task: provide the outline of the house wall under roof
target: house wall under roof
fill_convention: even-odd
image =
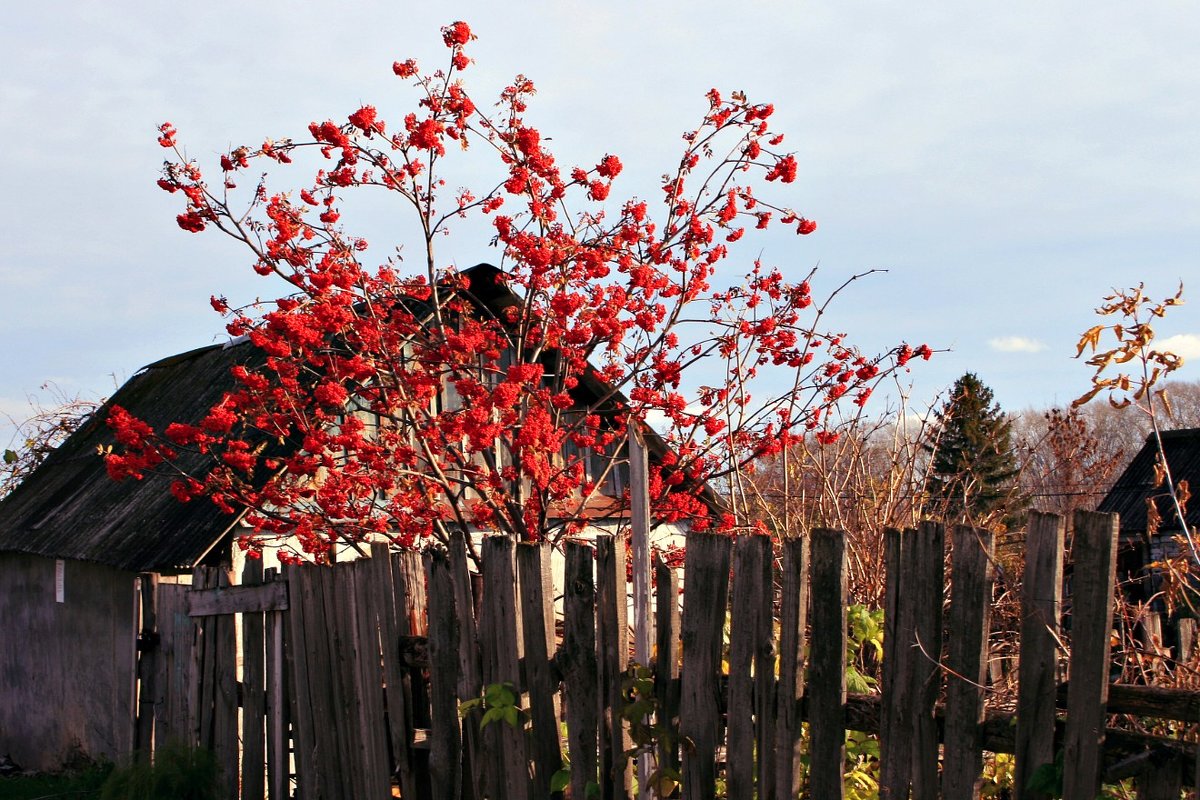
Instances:
[[[24,553],[0,552],[0,754],[7,754],[24,769],[53,770],[80,753],[94,759],[120,760],[131,752],[135,650],[135,573],[81,561],[56,559]]]

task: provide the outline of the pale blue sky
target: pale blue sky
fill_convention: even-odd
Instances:
[[[1161,331],[1195,359],[1179,377],[1200,380],[1200,166],[1200,5],[1190,2],[997,3],[749,2],[732,15],[729,3],[459,2],[450,10],[388,2],[310,5],[262,0],[254,3],[50,2],[11,11],[0,34],[0,116],[8,129],[0,156],[0,412],[22,416],[27,394],[49,379],[70,393],[102,395],[149,361],[215,340],[223,326],[206,301],[215,292],[243,300],[279,292],[250,273],[246,254],[216,236],[183,234],[173,222],[179,203],[153,185],[164,153],[154,142],[157,123],[172,120],[191,153],[206,162],[232,145],[301,132],[312,119],[343,118],[364,102],[399,118],[413,98],[389,70],[393,60],[413,55],[427,64],[443,58],[438,27],[459,17],[481,37],[469,50],[479,63],[468,76],[477,99],[494,94],[518,71],[531,76],[540,89],[531,113],[563,162],[589,164],[610,151],[627,164],[613,195],[655,196],[655,181],[672,163],[680,133],[699,118],[708,88],[743,89],[755,100],[773,102],[802,167],[787,202],[821,224],[814,236],[764,240],[764,258],[798,275],[820,263],[818,290],[872,266],[890,270],[854,288],[837,307],[832,321],[872,351],[901,338],[954,349],[913,372],[915,401],[925,402],[965,370],[976,371],[1007,409],[1065,402],[1085,388],[1088,371],[1070,359],[1078,333],[1093,323],[1091,310],[1110,287],[1143,281],[1160,296],[1191,280],[1192,304],[1177,310]],[[442,243],[441,256],[464,266],[496,258],[481,235],[466,228]],[[378,210],[367,219],[371,231],[392,230]]]

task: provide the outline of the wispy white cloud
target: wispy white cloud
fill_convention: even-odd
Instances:
[[[1200,359],[1200,334],[1177,334],[1155,342],[1153,346],[1157,350],[1168,351],[1187,359]]]
[[[988,343],[992,349],[999,352],[1020,353],[1035,353],[1046,349],[1046,344],[1038,340],[1019,336],[991,338]]]

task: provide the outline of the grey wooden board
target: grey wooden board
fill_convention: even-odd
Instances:
[[[448,547],[448,558],[454,583],[456,615],[459,623],[458,648],[458,698],[461,703],[479,697],[482,689],[481,669],[472,588],[472,577],[468,570],[466,543],[464,533],[457,531],[452,533]],[[463,720],[463,733],[464,785],[469,793],[481,784],[481,764],[483,757],[481,752],[480,727],[481,711],[476,709],[467,713]],[[473,800],[473,796],[465,796],[463,800]]]
[[[771,539],[765,536],[756,536],[764,553],[759,568],[759,581],[762,587],[754,611],[757,616],[754,668],[755,738],[758,757],[756,777],[760,800],[776,800],[775,780],[777,753],[775,747],[776,721],[776,653],[774,630],[775,551]],[[782,795],[778,800],[786,800],[791,795]]]
[[[512,539],[502,536],[494,536],[486,538],[483,545],[483,570],[485,586],[484,617],[480,627],[484,685],[504,683],[519,687],[518,643],[520,624],[515,598],[515,580]],[[524,737],[521,729],[498,721],[484,730],[484,743],[490,742],[496,761],[497,773],[493,775],[493,793],[497,800],[525,800],[529,792],[529,779]]]
[[[992,595],[994,536],[991,531],[959,525],[952,531],[952,575],[946,679],[945,724],[942,787],[942,800],[971,800],[979,796],[982,768],[982,728],[987,660],[986,656]]]
[[[1064,754],[1063,796],[1065,800],[1092,800],[1100,790],[1101,748],[1103,742],[1110,663],[1110,648],[1118,523],[1115,515],[1079,511],[1074,518],[1075,539],[1073,547],[1071,653],[1066,725],[1063,744]]]
[[[756,748],[754,719],[755,715],[752,669],[760,638],[758,609],[765,589],[762,583],[763,559],[771,557],[762,545],[771,543],[766,537],[740,536],[734,547],[734,562],[730,606],[731,620],[737,620],[730,627],[728,689],[726,774],[728,791],[731,797],[749,797],[754,794],[756,785]]]
[[[407,674],[402,662],[399,643],[400,636],[408,633],[408,625],[405,609],[405,585],[396,560],[385,544],[373,545],[371,563],[376,574],[380,612],[382,664],[391,761],[396,772],[402,794],[413,797],[417,792],[411,752],[413,738]]]
[[[138,648],[136,671],[138,684],[136,718],[133,742],[136,758],[143,758],[153,751],[154,722],[156,715],[156,706],[161,703],[161,694],[156,685],[159,675],[159,662],[162,658],[161,647],[147,644]],[[137,587],[140,613],[139,634],[154,634],[157,630],[157,588],[158,576],[154,574],[138,575]]]
[[[309,667],[310,644],[308,640],[309,620],[312,610],[310,595],[312,590],[308,569],[291,565],[284,568],[289,592],[289,608],[284,617],[286,631],[285,666],[292,731],[292,743],[297,781],[297,793],[300,800],[315,800],[321,795],[316,771],[317,765],[314,716],[314,705],[309,695],[309,687],[312,683]]]
[[[622,538],[609,535],[597,535],[596,540],[597,622],[597,655],[601,706],[600,773],[601,800],[619,800],[629,795],[631,770],[623,755],[630,746],[620,714],[622,699],[621,685],[628,659],[629,646],[627,620],[628,596],[625,578],[626,572],[625,548]]]
[[[806,650],[805,634],[807,622],[809,589],[807,572],[808,568],[809,538],[784,539],[781,578],[779,674],[776,719],[775,796],[780,799],[796,797],[801,790],[801,772],[799,767],[802,750],[800,702],[804,694],[804,654]]]
[[[1058,668],[1065,524],[1060,516],[1031,511],[1026,534],[1025,559],[1021,597],[1020,658],[1018,666],[1018,699],[1016,725],[1015,789],[1018,800],[1050,800],[1050,795],[1027,789],[1030,779],[1040,766],[1053,763],[1055,755],[1054,729],[1056,688],[1059,676]]]
[[[189,592],[189,614],[194,617],[274,610],[286,610],[288,601],[286,584],[280,582],[258,585],[222,586]]]
[[[660,767],[678,772],[680,766],[678,733],[680,658],[679,635],[680,631],[679,582],[677,571],[666,565],[659,554],[655,554],[655,573],[656,655],[655,666],[656,726],[667,734],[659,738],[658,758]]]
[[[810,768],[808,796],[834,799],[844,797],[843,773],[845,753],[845,677],[847,577],[845,555],[845,534],[840,531],[816,529],[811,533],[811,612],[812,626],[809,677],[807,690],[810,730]]]
[[[234,615],[228,614],[215,617],[212,621],[215,647],[212,678],[215,682],[213,718],[213,748],[221,769],[226,796],[237,797],[240,772],[239,766],[238,691],[236,672],[237,664],[236,625]],[[217,585],[225,589],[231,585],[229,565],[221,565],[217,571]]]
[[[533,768],[532,790],[535,797],[550,797],[550,779],[562,766],[558,724],[554,703],[557,686],[551,672],[549,659],[553,641],[553,581],[550,569],[550,549],[548,544],[521,543],[515,549],[525,653],[525,669],[530,718],[528,749]]]
[[[939,793],[939,735],[935,715],[942,677],[941,662],[942,655],[945,528],[940,523],[924,522],[918,528],[910,561],[913,585],[913,648],[911,652],[912,732],[912,797],[916,800],[937,800]]]
[[[911,779],[911,712],[912,706],[911,669],[915,639],[911,579],[906,580],[912,559],[911,549],[915,544],[916,530],[885,530],[885,633],[881,682],[883,695],[890,700],[881,707],[880,749],[880,795],[883,800],[905,800],[909,795]]]
[[[598,669],[595,645],[596,640],[594,558],[591,548],[584,542],[569,540],[565,542],[564,601],[564,640],[559,652],[566,706],[569,751],[571,755],[570,787],[572,797],[586,798],[588,784],[598,785],[598,747],[600,698],[598,684]]]
[[[717,750],[722,741],[720,667],[727,602],[730,559],[730,538],[693,532],[687,535],[684,591],[685,597],[681,621],[683,666],[681,675],[680,734],[686,740],[682,757],[683,797],[687,800],[713,800],[715,793]]]
[[[265,633],[266,735],[267,779],[268,796],[273,800],[282,800],[289,794],[288,789],[291,770],[288,743],[288,729],[285,634],[285,611],[271,611],[264,615]],[[264,580],[271,581],[279,579],[278,571],[274,568],[266,570]]]
[[[432,722],[429,765],[434,800],[459,800],[462,793],[462,757],[457,693],[459,657],[459,624],[451,566],[445,554],[436,551],[425,554],[429,624],[430,689]]]
[[[264,800],[266,792],[266,683],[265,624],[262,612],[244,612],[242,616],[242,764],[241,789],[242,800]],[[261,559],[247,559],[241,578],[241,586],[253,586],[263,583],[263,568]]]

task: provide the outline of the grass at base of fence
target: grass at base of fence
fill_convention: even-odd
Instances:
[[[97,800],[101,795],[101,788],[113,769],[111,764],[104,763],[91,765],[85,768],[59,773],[0,777],[0,796],[8,800]]]

